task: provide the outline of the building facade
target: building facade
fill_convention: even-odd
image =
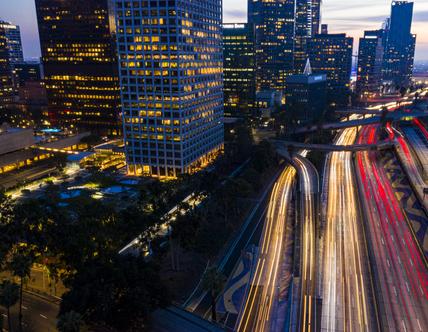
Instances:
[[[289,118],[293,121],[300,124],[313,123],[323,118],[326,109],[327,95],[327,78],[325,74],[313,74],[308,60],[303,73],[288,76],[286,80],[286,112],[289,112]]]
[[[123,110],[125,149],[129,174],[152,176],[162,178],[174,178],[184,173],[192,173],[204,167],[214,160],[223,147],[224,136],[223,129],[223,88],[222,11],[222,3],[218,0],[133,1],[127,0],[116,0],[117,22],[117,34]]]
[[[282,92],[285,90],[285,78],[289,75],[293,73],[294,36],[295,32],[295,0],[248,0],[248,23],[255,25],[256,63],[256,87],[257,91],[270,90],[274,90]]]
[[[223,48],[224,70],[224,110],[225,116],[234,117],[245,117],[251,115],[255,106],[255,96],[256,92],[255,81],[255,51],[254,26],[250,24],[223,24]]]
[[[116,135],[120,130],[120,92],[118,74],[115,35],[114,6],[111,0],[76,0],[72,1],[54,0],[36,0],[36,6],[42,54],[42,58],[48,99],[49,119],[52,125],[57,126],[73,131],[79,129],[90,130],[96,133]]]
[[[13,91],[12,72],[10,62],[8,42],[5,29],[0,26],[0,112],[4,113],[6,108],[12,103],[13,99]],[[0,119],[4,116],[0,115]]]
[[[403,86],[406,87],[410,85],[413,71],[416,40],[416,35],[411,33],[411,29],[413,13],[413,2],[401,1],[392,1],[391,16],[386,25],[386,31],[385,52],[383,66],[383,79],[384,83],[399,87]]]
[[[22,44],[20,31],[20,27],[4,21],[0,21],[0,28],[4,29],[4,33],[6,37],[7,41],[7,46],[9,50],[9,57],[10,65],[15,65],[13,64],[24,62]]]
[[[310,61],[314,74],[327,74],[327,97],[329,106],[335,107],[338,106],[345,106],[349,103],[350,89],[350,84],[352,65],[353,38],[345,36],[347,34],[318,34],[308,42],[308,52]]]
[[[364,31],[364,37],[360,38],[359,45],[356,90],[357,95],[361,99],[367,97],[372,93],[378,92],[380,88],[382,79],[382,67],[384,50],[383,43],[384,30],[376,30],[372,31]]]
[[[294,73],[302,73],[308,58],[307,45],[308,40],[319,33],[321,1],[319,0],[296,0],[295,27],[294,63]]]

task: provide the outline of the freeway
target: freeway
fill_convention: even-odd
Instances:
[[[45,300],[37,295],[34,295],[30,293],[24,292],[23,303],[23,323],[25,332],[52,332],[57,331],[56,326],[56,318],[59,308],[58,304]],[[17,304],[11,310],[11,314],[13,325],[15,327],[18,323],[18,316],[19,308]],[[7,318],[6,311],[0,307],[0,314],[2,314],[4,318],[4,326],[7,327]],[[17,327],[14,331],[18,331]]]
[[[328,155],[326,160],[323,196],[327,198],[325,216],[325,227],[324,238],[322,296],[323,300],[321,324],[321,331],[373,331],[377,329],[376,322],[375,307],[373,301],[373,290],[370,275],[366,246],[358,207],[359,203],[357,197],[351,152],[335,152]],[[350,145],[354,143],[357,135],[357,128],[350,128],[342,131],[338,136],[335,143],[341,145]]]
[[[317,197],[319,190],[319,177],[316,168],[304,157],[297,155],[293,157],[294,164],[297,168],[299,173],[300,191],[301,196],[300,203],[301,231],[301,292],[299,314],[299,331],[316,331],[317,327],[317,318],[316,295],[315,291],[316,287],[316,243]]]
[[[277,182],[274,184],[268,206],[268,209],[262,234],[259,245],[259,253],[249,287],[246,302],[237,323],[236,331],[270,331],[272,322],[271,318],[275,309],[279,291],[279,285],[281,277],[280,270],[281,261],[283,257],[285,229],[288,208],[290,203],[296,170],[289,166],[284,169]]]
[[[380,287],[378,294],[382,299],[382,329],[392,331],[428,331],[428,272],[426,266],[409,227],[404,213],[381,164],[378,152],[357,152],[356,157],[356,167],[362,193],[361,197],[366,214],[368,231],[370,235],[368,239],[371,243],[373,256],[375,261],[376,276],[380,281],[376,284]],[[368,126],[361,131],[358,142],[362,144],[366,143],[370,144],[376,142],[377,126]]]

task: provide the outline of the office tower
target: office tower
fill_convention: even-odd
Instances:
[[[386,36],[385,51],[383,67],[383,80],[385,83],[397,86],[407,86],[411,83],[414,61],[416,39],[416,35],[411,34],[411,30],[413,11],[413,2],[401,1],[392,2],[391,16],[386,25]]]
[[[300,123],[311,123],[323,118],[326,107],[326,102],[327,86],[326,82],[327,78],[325,74],[313,74],[311,68],[309,60],[307,60],[304,73],[291,75],[286,78],[286,112],[289,112],[289,118],[293,121]]]
[[[330,106],[344,106],[348,104],[350,92],[350,83],[352,64],[352,60],[353,38],[345,36],[347,34],[319,34],[308,41],[308,52],[313,72],[317,74],[322,73],[327,74],[327,82],[328,102]]]
[[[36,6],[42,54],[42,58],[48,99],[50,124],[74,131],[77,129],[90,130],[98,134],[117,134],[120,129],[120,89],[119,89],[114,17],[113,13],[114,7],[111,0],[76,0],[72,1],[56,0],[36,0]]]
[[[254,26],[250,24],[223,24],[223,47],[224,69],[224,108],[225,116],[242,117],[250,115],[254,109],[255,104],[255,54],[254,31]]]
[[[248,0],[248,22],[255,25],[256,39],[256,87],[257,91],[272,90],[283,92],[285,88],[285,78],[293,72],[294,33],[295,29],[295,0]]]
[[[4,28],[0,25],[0,112],[4,114],[6,108],[12,103],[13,99],[13,93],[12,72],[10,64],[10,58],[9,51],[7,34]]]
[[[24,61],[23,57],[23,53],[21,37],[20,32],[20,27],[4,21],[0,21],[0,26],[4,31],[7,41],[7,46],[9,50],[9,59],[10,65],[14,65],[16,63],[20,63]]]
[[[208,165],[222,151],[224,138],[223,129],[223,103],[222,9],[221,1],[217,0],[136,1],[116,0],[118,49],[119,55],[123,113],[125,149],[129,174],[146,175],[163,178],[173,178],[184,173],[192,173]]]
[[[382,66],[384,49],[383,46],[383,40],[384,30],[377,30],[373,31],[364,31],[364,37],[360,38],[359,45],[356,90],[358,96],[361,98],[367,97],[371,93],[379,91],[381,85],[382,75]]]
[[[42,70],[41,65],[39,62],[35,62],[25,61],[27,62],[18,63],[14,65],[15,77],[16,75],[17,82],[19,86],[24,86],[26,82],[33,81],[41,81],[42,79]]]
[[[295,73],[301,73],[305,66],[308,57],[307,52],[307,40],[320,32],[319,31],[320,17],[320,8],[321,0],[296,0],[295,25],[295,34],[294,57],[294,69]]]

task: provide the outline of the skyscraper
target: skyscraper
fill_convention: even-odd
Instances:
[[[285,89],[285,78],[293,72],[294,33],[295,29],[295,0],[248,0],[248,22],[254,24],[256,33],[256,85],[257,91],[268,90],[274,90],[283,92]]]
[[[191,173],[205,166],[214,159],[223,148],[223,89],[222,70],[223,64],[222,35],[222,5],[220,0],[133,1],[125,0],[116,0],[118,49],[120,66],[125,146],[128,169],[128,173],[136,175],[143,174],[162,178],[175,177],[184,173]]]
[[[0,112],[4,112],[4,109],[12,102],[13,96],[12,71],[10,64],[10,59],[7,35],[5,29],[0,25]]]
[[[254,26],[250,24],[223,24],[223,47],[224,69],[224,110],[226,116],[230,116],[241,117],[250,115],[254,108],[255,104],[255,54],[254,31]]]
[[[296,0],[295,25],[295,34],[294,57],[294,69],[295,73],[301,73],[305,66],[308,57],[307,50],[307,44],[308,40],[319,32],[320,18],[320,8],[321,0]]]
[[[347,34],[319,34],[308,41],[308,53],[314,74],[321,73],[327,74],[327,83],[328,101],[331,106],[343,106],[347,104],[350,93],[350,83],[352,63],[353,38],[345,36]]]
[[[117,134],[120,127],[120,97],[115,36],[115,28],[113,11],[114,7],[111,0],[76,0],[72,1],[56,0],[36,0],[36,4],[43,63],[48,100],[49,116],[51,123],[72,130],[80,128],[102,134]]]
[[[359,43],[358,65],[357,72],[356,92],[361,99],[369,93],[378,91],[381,85],[382,73],[381,68],[382,70],[383,55],[384,51],[383,42],[384,30],[377,30],[373,31],[364,31],[364,37],[360,38]]]
[[[9,50],[9,59],[10,65],[15,65],[13,64],[24,62],[22,44],[20,31],[20,27],[4,21],[0,21],[0,26],[4,31],[5,36],[7,40],[7,46]]]
[[[391,16],[386,25],[386,36],[385,51],[383,67],[383,81],[387,83],[398,86],[407,86],[410,84],[413,70],[415,49],[416,39],[416,35],[411,34],[411,30],[413,11],[413,2],[401,1],[392,1]]]

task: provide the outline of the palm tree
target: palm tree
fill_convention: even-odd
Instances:
[[[217,297],[223,289],[225,281],[225,277],[221,273],[216,267],[211,267],[207,269],[203,276],[202,282],[202,286],[206,291],[210,293],[211,301],[211,307],[212,321],[217,321],[216,305],[216,301]]]
[[[83,324],[83,319],[82,315],[74,311],[70,311],[60,316],[58,320],[57,325],[58,331],[63,332],[80,332]]]
[[[12,325],[10,312],[10,308],[16,304],[18,302],[19,298],[19,286],[15,283],[12,282],[8,280],[4,280],[0,286],[0,305],[6,308],[7,312],[8,320],[8,331],[12,332]]]
[[[24,279],[30,276],[32,263],[32,260],[30,256],[22,253],[14,254],[10,263],[10,268],[14,276],[20,277],[20,283],[19,306],[19,326],[20,332],[22,332],[22,311],[23,293],[23,289]]]

